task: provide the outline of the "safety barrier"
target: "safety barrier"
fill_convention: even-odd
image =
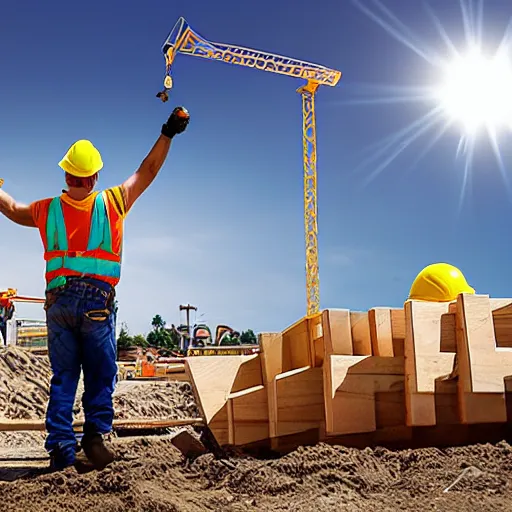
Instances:
[[[203,416],[220,445],[267,446],[279,451],[286,451],[301,444],[322,441],[355,446],[385,445],[396,446],[441,446],[502,439],[509,434],[511,404],[508,399],[512,380],[512,299],[492,299],[485,295],[462,294],[452,303],[409,301],[401,308],[374,308],[367,312],[358,312],[345,309],[327,309],[314,318],[304,318],[281,333],[265,333],[259,335],[260,353],[246,356],[215,356],[186,358],[186,368]]]

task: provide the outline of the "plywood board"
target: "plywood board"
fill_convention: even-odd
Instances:
[[[227,400],[228,395],[231,391],[240,367],[245,360],[247,360],[247,356],[195,356],[185,359],[185,363],[186,369],[190,376],[192,386],[206,422],[208,423],[225,404]]]
[[[269,438],[269,421],[268,414],[267,391],[263,385],[230,394],[228,398],[229,434],[229,444],[238,446],[248,444]]]
[[[311,356],[311,351],[309,337],[308,318],[303,318],[282,332],[283,360],[283,372],[306,366],[312,365]]]
[[[436,426],[436,402],[435,398],[436,386],[436,380],[450,375],[454,367],[455,353],[441,353],[441,316],[448,312],[449,304],[417,301],[407,301],[405,305],[406,332],[405,349],[405,372],[407,376],[405,392],[406,400],[406,421],[408,426]]]
[[[512,375],[512,349],[506,348],[497,349],[495,339],[491,301],[487,295],[472,295],[464,294],[458,297],[457,306],[457,325],[459,329],[457,339],[458,367],[458,392],[461,421],[468,424],[479,423],[484,419],[487,423],[502,422],[507,421],[507,414],[505,388],[505,378]]]
[[[353,355],[372,355],[372,348],[368,312],[362,312],[350,311],[350,318],[352,334]]]
[[[262,372],[264,383],[272,382],[276,375],[283,372],[283,339],[281,333],[263,333],[259,335],[259,342],[261,349],[261,358]]]
[[[325,354],[353,355],[352,330],[350,315],[350,311],[346,309],[328,309],[323,312],[323,333],[325,349]]]
[[[326,421],[326,433],[330,436],[334,436],[375,431],[377,427],[376,400],[376,394],[399,392],[403,390],[404,383],[403,360],[397,361],[393,358],[387,358],[371,356],[340,356],[334,355],[330,356],[331,388],[328,393],[324,393],[325,399],[331,403],[326,409],[330,416]],[[385,421],[392,424],[398,421],[389,417],[389,410]],[[381,406],[380,415],[384,414]]]
[[[323,429],[325,424],[323,381],[323,372],[322,368],[305,367],[278,375],[275,380],[276,416],[274,428],[271,433],[271,437],[275,437],[293,434],[313,429]]]
[[[512,303],[503,307],[493,310],[493,319],[495,339],[497,347],[512,347]]]
[[[388,308],[374,308],[369,310],[368,315],[370,334],[373,355],[384,357],[394,357],[393,336],[391,314],[391,310]]]

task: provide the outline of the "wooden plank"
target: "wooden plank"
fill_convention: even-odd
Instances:
[[[441,316],[441,335],[440,348],[441,352],[456,353],[457,349],[456,334],[456,313],[449,310],[449,312],[445,313]],[[448,307],[451,309],[452,304]]]
[[[166,428],[191,425],[205,425],[203,418],[166,418],[156,420],[152,418],[147,419],[115,419],[113,422],[113,429],[135,429]],[[43,431],[46,429],[45,420],[14,420],[2,419],[0,422],[0,431]],[[84,425],[84,420],[75,420],[72,425],[76,429]]]
[[[487,295],[470,295],[464,294],[458,297],[457,306],[457,322],[458,330],[457,343],[458,365],[458,392],[461,421],[468,424],[479,423],[483,420],[487,423],[507,422],[507,414],[505,388],[505,378],[512,375],[512,350],[505,348],[497,349],[494,331],[492,308],[496,303],[492,304]]]
[[[185,362],[188,373],[189,371],[192,386],[195,392],[199,407],[202,411],[207,424],[225,404],[236,380],[241,378],[239,374],[241,368],[246,362],[258,357],[258,354],[249,356],[197,356],[186,358]]]
[[[326,418],[327,436],[334,436],[376,431],[377,426],[376,399],[376,393],[384,393],[399,392],[403,390],[404,382],[403,365],[401,373],[397,369],[395,358],[368,356],[345,356],[331,355],[332,388],[330,394],[332,398],[332,418]],[[388,417],[386,422],[399,422]],[[389,364],[389,369],[384,369]],[[376,371],[378,369],[384,372]]]
[[[390,308],[374,308],[368,311],[368,316],[372,349],[373,355],[377,356],[390,357],[394,357],[393,338],[391,312]]]
[[[405,353],[405,372],[407,376],[405,392],[406,400],[406,425],[411,426],[436,426],[436,412],[435,385],[436,379],[450,375],[454,367],[455,353],[441,353],[441,316],[448,312],[449,305],[445,303],[440,303],[416,301],[407,301],[405,305],[406,330]]]
[[[405,312],[404,308],[390,308],[391,315],[392,333],[393,338],[400,339],[405,339],[406,330],[405,323]]]
[[[239,446],[263,440],[269,438],[269,419],[268,414],[267,389],[262,385],[230,394],[228,398],[229,402],[228,410],[231,418],[231,425],[229,437],[230,444]]]
[[[312,365],[309,339],[308,320],[306,317],[297,322],[282,333],[283,355],[283,372],[306,366]]]
[[[333,413],[332,408],[334,395],[332,392],[332,379],[331,356],[335,354],[353,355],[352,332],[352,328],[350,318],[350,311],[346,309],[340,310],[335,310],[331,309],[323,311],[322,317],[324,345],[323,374],[324,410],[326,422],[325,427],[326,431],[333,431]]]
[[[277,409],[276,425],[272,437],[294,434],[312,429],[324,429],[325,421],[323,383],[323,372],[322,368],[305,367],[281,374],[276,377],[275,386]]]
[[[233,393],[258,386],[263,385],[263,379],[261,358],[261,354],[255,354],[251,356],[245,356],[248,358],[243,361],[239,368],[232,386],[231,391]]]
[[[328,309],[323,312],[323,330],[325,349],[326,354],[353,355],[352,329],[350,317],[350,311],[346,309]]]
[[[497,347],[512,347],[512,303],[496,309],[492,312],[493,316],[494,332]]]
[[[498,347],[512,347],[512,299],[490,299],[490,303],[493,314],[496,343]],[[450,303],[449,312],[443,315],[441,322],[441,352],[456,352],[457,348],[456,331],[456,321],[457,301]]]
[[[350,318],[352,333],[353,355],[372,355],[372,347],[369,321],[368,316],[368,312],[362,312],[350,311]]]
[[[323,322],[323,312],[308,320],[309,324],[308,324],[310,340],[311,359],[313,367],[321,367],[323,363],[325,349],[324,346],[324,337],[323,333],[324,329]]]
[[[259,336],[259,343],[261,347],[261,361],[263,378],[265,383],[271,382],[275,377],[277,375],[283,371],[283,350],[282,333],[261,333]]]

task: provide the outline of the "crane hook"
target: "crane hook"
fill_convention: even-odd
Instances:
[[[167,102],[169,98],[168,93],[168,91],[172,88],[173,84],[172,78],[170,75],[166,75],[165,79],[164,80],[164,90],[163,90],[158,93],[157,93],[156,97],[160,98],[162,102]]]

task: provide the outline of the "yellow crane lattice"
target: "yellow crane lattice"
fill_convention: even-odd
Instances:
[[[166,63],[166,75],[164,81],[165,90],[157,95],[164,101],[168,99],[167,91],[172,88],[171,68],[175,58],[178,53],[214,60],[298,78],[307,82],[297,90],[302,96],[303,126],[304,192],[304,213],[306,256],[306,274],[307,316],[316,315],[320,309],[318,256],[317,193],[316,144],[315,108],[314,99],[319,85],[335,86],[341,77],[341,72],[315,64],[252,49],[208,41],[192,30],[184,18],[180,18],[166,40],[162,48]]]

